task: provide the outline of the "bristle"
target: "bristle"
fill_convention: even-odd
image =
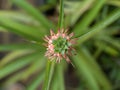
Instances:
[[[48,47],[48,44],[44,43],[43,42],[43,46]]]
[[[45,39],[50,40],[48,36],[45,35]]]
[[[46,51],[47,50],[45,54],[46,57],[49,57],[47,58],[51,60],[56,59],[56,62],[59,63],[60,63],[60,61],[64,58],[68,63],[72,63],[71,62],[69,58],[69,56],[72,56],[72,51],[76,49],[72,48],[72,45],[76,43],[76,39],[71,39],[74,35],[74,33],[72,33],[68,35],[68,28],[67,30],[63,29],[60,30],[60,28],[56,34],[52,31],[54,30],[50,30],[50,36],[45,36],[44,41],[48,42],[46,44],[42,44],[46,47],[47,47]],[[55,51],[55,45],[53,43],[55,39],[56,41],[59,37],[64,39],[63,40],[63,42],[65,38],[67,42],[65,43],[72,43],[70,45],[66,44],[67,47],[68,45],[68,49],[67,50],[63,55],[62,51],[60,52]],[[61,48],[61,46],[58,46],[58,48]],[[63,45],[62,47],[64,47]]]
[[[62,28],[61,33],[64,33],[64,28]]]
[[[68,33],[68,29],[66,29],[64,33]]]
[[[74,33],[70,33],[72,34],[69,34],[69,38],[72,38],[74,35]]]
[[[50,30],[50,31],[51,36],[55,35],[54,34],[53,30]]]

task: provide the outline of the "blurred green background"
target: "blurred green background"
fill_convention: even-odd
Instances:
[[[76,46],[75,45],[77,55],[72,55],[71,59],[75,67],[70,64],[66,63],[64,59],[60,64],[51,65],[54,63],[49,63],[46,57],[44,57],[45,49],[43,45],[44,41],[43,40],[44,36],[49,34],[49,30],[52,29],[56,31],[59,19],[59,15],[61,15],[60,8],[60,4],[59,0],[0,0],[0,90],[120,90],[120,0],[64,0],[64,27],[69,29],[69,32],[75,32],[75,38],[78,38],[78,42]]]

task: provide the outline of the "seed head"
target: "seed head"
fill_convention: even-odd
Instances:
[[[56,60],[56,62],[60,62],[63,58],[64,59],[68,62],[70,62],[69,56],[73,55],[71,54],[73,53],[71,52],[76,50],[72,47],[76,42],[76,38],[74,39],[71,38],[75,35],[73,33],[69,34],[68,35],[68,30],[61,29],[63,30],[57,30],[59,31],[55,34],[52,29],[51,31],[50,29],[50,36],[45,36],[44,40],[47,42],[45,45],[47,48],[47,52],[46,50],[45,56],[49,58],[51,60],[57,59]]]

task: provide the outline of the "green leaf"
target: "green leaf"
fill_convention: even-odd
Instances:
[[[21,80],[23,81],[28,80],[28,77],[29,79],[34,72],[36,75],[37,72],[41,72],[41,74],[43,73],[41,71],[45,68],[44,67],[46,61],[44,57],[44,55],[40,55],[40,58],[36,59],[36,61],[31,63],[28,67],[24,69],[17,73],[16,73],[6,80],[4,84],[7,85],[11,85],[9,84],[15,83]],[[30,82],[32,83],[28,84],[28,89],[30,87],[34,87],[35,86],[34,82]],[[35,81],[34,79],[33,81]]]
[[[33,82],[29,85],[28,86],[27,90],[36,90],[36,89],[42,82],[44,77],[45,77],[44,73],[45,74],[44,72],[40,72],[36,78],[35,77],[34,81],[31,81]]]
[[[107,3],[114,6],[120,7],[120,1],[118,0],[108,0]]]
[[[88,66],[84,60],[79,54],[79,52],[77,55],[73,57],[73,64],[74,64],[77,71],[80,76],[81,76],[81,74],[84,79],[86,83],[88,88],[90,89],[88,90],[100,90],[99,86],[94,76],[93,76],[89,66]],[[81,79],[81,78],[80,77],[80,79]]]
[[[0,26],[0,32],[2,32],[6,33],[7,31],[8,30],[4,30],[6,29]]]
[[[52,78],[54,71],[54,67],[55,63],[53,62],[48,61],[47,64],[45,75],[44,85],[43,86],[42,90],[49,90],[50,88],[50,86]]]
[[[107,45],[104,41],[102,42],[103,41],[99,41],[95,43],[95,44],[98,49],[95,53],[94,55],[96,59],[102,52],[105,52],[111,55],[112,56],[118,56],[119,54],[119,50],[118,50],[111,46]]]
[[[11,2],[12,2],[24,9],[24,10],[37,20],[47,29],[53,28],[54,26],[45,16],[31,5],[25,0],[11,0]]]
[[[65,90],[64,76],[64,63],[66,62],[62,62],[62,60],[60,64],[55,66],[55,72],[54,70],[55,75],[54,73],[53,78],[51,84],[50,90]],[[59,82],[58,83],[58,81],[59,81]]]
[[[0,47],[0,51],[8,51],[21,50],[38,50],[44,52],[45,50],[46,49],[42,46],[38,44],[26,43],[21,43],[19,44],[1,44]]]
[[[48,4],[56,4],[57,0],[46,0]]]
[[[4,86],[8,86],[8,85],[16,83],[16,82],[21,80],[22,73],[23,75],[25,73],[24,70],[22,71],[20,71],[14,75],[13,75],[4,82],[3,83]]]
[[[95,0],[95,2],[92,8],[93,9],[89,9],[91,10],[82,18],[82,21],[81,19],[75,27],[74,31],[76,36],[79,36],[83,34],[84,32],[85,34],[85,29],[89,28],[88,27],[98,14],[98,13],[104,4],[105,4],[106,0]]]
[[[77,8],[74,9],[74,12],[72,13],[72,15],[70,15],[71,16],[71,24],[74,25],[78,20],[81,17],[81,15],[83,15],[86,11],[92,7],[92,5],[94,3],[95,0],[83,0],[83,1],[78,1],[78,2],[75,2],[73,1],[71,2],[71,5],[72,5],[71,7],[74,6],[75,7],[77,6]],[[76,3],[76,4],[73,4],[73,3]],[[77,5],[76,5],[77,4]],[[71,10],[71,9],[70,9]]]
[[[78,38],[79,40],[78,39],[78,44],[82,43],[86,41],[92,37],[96,34],[98,33],[112,23],[116,20],[120,18],[120,9],[117,9],[113,11],[108,17],[109,18],[106,18],[100,22],[95,25],[93,25],[95,26],[88,30],[90,32],[87,32],[87,33],[83,35]]]
[[[22,57],[13,62],[12,62],[9,64],[1,68],[0,69],[0,79],[5,77],[10,74],[16,71],[29,64],[39,57],[40,57],[40,53],[33,53],[35,54],[31,54],[27,56]]]
[[[30,40],[41,41],[42,41],[42,40],[41,36],[42,38],[44,34],[38,30],[35,30],[37,29],[23,24],[21,24],[19,23],[7,18],[0,17],[0,25],[5,28],[9,31],[15,33],[24,37]]]
[[[103,90],[111,90],[111,85],[109,81],[108,79],[107,81],[107,78],[104,74],[99,66],[96,61],[85,47],[81,46],[79,49],[79,53],[82,58],[83,56],[84,61],[87,65],[89,68],[89,70],[93,75],[99,85],[102,89]]]
[[[40,26],[39,22],[34,19],[30,16],[22,13],[21,12],[13,11],[6,11],[2,10],[1,12],[0,10],[0,17],[2,17],[12,19],[20,22],[24,22],[25,23],[34,25],[35,24],[39,24]]]
[[[60,0],[60,10],[59,21],[58,26],[59,24],[59,29],[63,29],[64,27],[64,0]]]
[[[7,64],[8,63],[16,59],[17,58],[21,57],[34,52],[35,51],[29,50],[16,50],[18,51],[14,51],[6,55],[4,55],[6,56],[2,58],[0,64],[0,68]]]
[[[25,71],[24,70],[25,74],[23,74],[21,78],[23,79],[21,80],[27,80],[30,76],[31,75],[34,73],[37,73],[35,72],[41,71],[45,68],[46,60],[43,54],[42,54],[40,58],[37,58],[39,59],[35,61],[37,62],[33,62]],[[32,84],[32,83],[31,82],[31,84]]]

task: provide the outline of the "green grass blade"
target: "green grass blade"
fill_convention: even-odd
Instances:
[[[25,74],[22,75],[22,80],[25,80],[29,78],[31,74],[32,75],[34,71],[35,73],[41,71],[45,68],[46,60],[43,54],[42,54],[40,58],[35,62],[32,63],[34,64],[32,64],[25,70]]]
[[[37,20],[47,29],[53,28],[54,26],[41,12],[36,9],[25,0],[11,0],[11,2],[12,2],[24,9],[24,10]]]
[[[118,56],[119,54],[119,50],[118,50],[111,46],[108,46],[105,42],[99,41],[95,43],[95,46],[98,48],[94,55],[95,59],[96,58],[103,52],[107,52],[106,53],[112,56]]]
[[[27,43],[24,43],[20,44],[1,44],[0,47],[0,51],[8,51],[21,50],[34,50],[45,51],[45,49],[42,45],[36,44]]]
[[[29,85],[28,86],[27,90],[36,90],[36,89],[42,82],[45,76],[45,73],[44,72],[40,72],[37,77],[36,77],[34,81],[31,81],[33,82]]]
[[[120,7],[120,0],[108,0],[107,3],[114,6]]]
[[[84,79],[87,85],[87,88],[89,88],[89,90],[100,90],[100,89],[97,82],[95,78],[92,74],[92,73],[89,68],[89,67],[84,60],[79,54],[79,52],[77,55],[73,57],[73,62],[77,71],[80,76],[81,74]]]
[[[120,42],[111,37],[107,36],[104,36],[104,38],[102,37],[98,37],[98,41],[99,40],[105,41],[104,42],[109,44],[110,45],[114,47],[118,50],[120,51]]]
[[[25,66],[29,64],[33,61],[35,61],[39,56],[40,58],[40,53],[36,53],[26,56],[22,57],[15,61],[1,68],[0,69],[0,79],[1,79],[14,72]]]
[[[100,10],[104,4],[105,4],[106,0],[96,0],[92,8],[82,19],[82,21],[81,19],[75,27],[74,32],[75,30],[75,35],[78,36],[82,35],[85,31],[85,29],[89,28],[88,27],[95,18]]]
[[[43,55],[40,55],[41,57],[37,59],[36,60],[36,61],[31,63],[30,66],[19,72],[14,74],[13,76],[12,74],[11,78],[8,78],[5,82],[4,84],[7,85],[9,85],[17,82],[21,80],[24,81],[28,80],[33,74],[33,73],[36,74],[36,73],[41,71],[45,68],[44,67],[46,61]],[[27,85],[30,85],[27,87],[32,87],[35,85],[31,86],[32,84],[33,83],[35,82],[31,82],[31,83]],[[35,81],[34,79],[33,81]],[[42,75],[42,72],[41,73]],[[33,90],[34,90],[34,89],[33,88]]]
[[[39,22],[34,19],[30,16],[27,15],[20,12],[14,11],[9,11],[4,10],[0,11],[0,17],[9,18],[13,19],[20,22],[24,22],[25,23],[34,25],[35,24],[39,24]]]
[[[82,1],[78,1],[77,4],[79,4],[79,7],[75,8],[74,12],[75,11],[74,13],[72,13],[71,22],[72,25],[76,24],[76,23],[81,16],[89,9],[91,8],[95,0],[84,0]],[[73,2],[75,1],[72,1],[72,5],[73,7]],[[76,5],[75,4],[75,6],[76,6]]]
[[[54,73],[56,74],[53,75],[53,79],[51,85],[50,90],[65,90],[64,76],[64,63],[66,62],[62,62],[58,65],[56,65]],[[59,81],[59,82],[58,83],[58,81]]]
[[[19,71],[19,73],[17,73],[14,75],[13,75],[4,82],[3,83],[4,86],[9,86],[7,85],[13,84],[21,80],[22,73],[23,75],[25,73],[24,70],[23,71]]]
[[[30,40],[40,41],[42,36],[45,35],[43,33],[38,30],[35,30],[37,29],[23,24],[21,24],[19,23],[7,18],[0,17],[0,24],[3,28],[4,27],[11,32],[15,33],[24,37]]]
[[[60,66],[59,64],[57,67],[57,77],[58,75],[57,80],[59,81],[58,86],[59,86],[59,90],[65,90],[64,75],[64,68],[62,64],[62,62]]]
[[[96,62],[96,60],[94,60],[94,59],[90,54],[87,49],[81,46],[79,49],[79,51],[80,57],[81,55],[84,59],[84,63],[85,61],[88,67],[89,65],[89,70],[90,70],[94,77],[97,81],[97,82],[102,89],[103,90],[111,90],[112,89],[111,86],[110,82],[108,81],[106,76],[104,74],[99,66]]]
[[[113,11],[108,17],[108,18],[105,19],[98,23],[93,27],[88,31],[90,32],[87,32],[87,33],[83,35],[78,38],[79,40],[78,39],[78,44],[82,43],[94,36],[94,35],[98,33],[109,25],[115,21],[120,18],[120,9],[117,9]]]
[[[59,29],[65,28],[64,27],[64,0],[60,0],[60,12],[58,25]]]
[[[55,63],[53,62],[48,61],[47,64],[45,75],[44,85],[43,86],[42,90],[49,90],[50,88],[50,86],[52,78],[54,71],[54,67]]]
[[[4,28],[0,26],[0,32],[8,33],[6,32],[8,31]]]
[[[16,50],[18,51],[14,51],[6,55],[4,55],[6,56],[2,58],[0,64],[0,68],[7,64],[8,63],[16,59],[17,58],[21,57],[34,52],[35,51],[29,50]]]

